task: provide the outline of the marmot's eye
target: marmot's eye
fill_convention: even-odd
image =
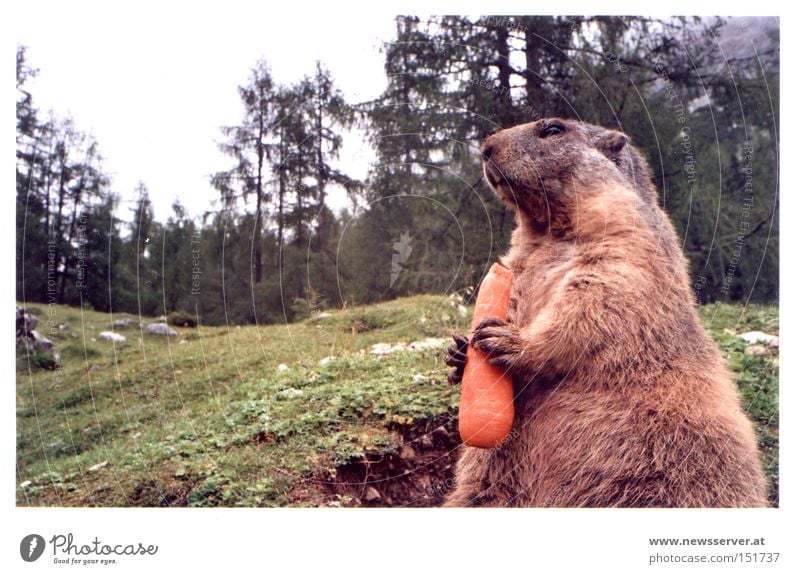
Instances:
[[[551,124],[541,130],[540,135],[543,138],[551,136],[558,135],[564,132],[564,127],[558,124]]]

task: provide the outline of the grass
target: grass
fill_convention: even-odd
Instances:
[[[111,328],[108,314],[57,306],[51,310],[53,320],[67,327],[46,333],[62,351],[62,368],[51,371],[30,367],[25,356],[17,360],[17,504],[23,506],[308,506],[339,505],[346,497],[329,487],[343,468],[362,460],[394,465],[400,448],[415,431],[453,420],[458,402],[458,388],[447,385],[442,347],[375,355],[368,352],[373,344],[417,341],[429,337],[444,337],[467,326],[467,317],[454,298],[420,295],[373,306],[335,312],[290,325],[177,328],[179,337],[148,336],[137,324],[118,331],[128,338],[124,345],[98,340],[97,333]],[[745,353],[746,344],[732,334],[755,329],[777,331],[777,309],[757,306],[741,307],[721,305],[700,310],[705,325],[722,347],[736,375],[745,406],[757,426],[765,464],[776,498],[778,473],[777,353],[754,357]]]

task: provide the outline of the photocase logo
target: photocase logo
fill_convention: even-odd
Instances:
[[[410,245],[411,240],[409,232],[406,231],[402,233],[398,242],[393,243],[393,248],[395,252],[392,256],[392,261],[390,287],[394,284],[403,268],[403,264],[407,261],[411,254],[412,248]]]
[[[20,554],[23,560],[27,562],[33,562],[40,558],[45,549],[45,540],[41,535],[35,534],[29,534],[23,538],[20,544]]]

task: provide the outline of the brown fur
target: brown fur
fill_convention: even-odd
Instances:
[[[645,507],[766,507],[765,485],[753,428],[743,411],[737,391],[719,350],[699,324],[684,258],[671,223],[659,206],[648,166],[622,133],[571,121],[547,119],[507,129],[490,136],[483,145],[486,177],[502,201],[516,211],[517,226],[503,261],[515,274],[508,321],[488,320],[473,334],[470,344],[490,353],[491,361],[512,373],[516,394],[513,432],[501,446],[490,450],[465,447],[457,468],[456,485],[446,506]],[[556,122],[564,132],[545,135],[543,130]]]

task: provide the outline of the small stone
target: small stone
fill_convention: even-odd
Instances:
[[[154,323],[147,326],[147,333],[152,334],[166,336],[178,336],[178,332],[170,327],[165,323]]]
[[[188,341],[184,339],[183,339],[179,341],[179,345],[184,345],[188,344]]]
[[[276,370],[279,372],[284,372],[288,370],[289,370],[289,366],[283,362],[276,367]]]
[[[429,434],[424,434],[419,440],[420,444],[423,448],[428,449],[433,448],[434,444],[432,436]]]
[[[126,341],[126,337],[117,333],[110,331],[103,331],[98,334],[98,339],[110,341],[116,343],[124,344]]]
[[[401,447],[399,455],[401,459],[408,460],[416,458],[416,453],[414,449],[408,444],[406,444]]]
[[[779,337],[775,336],[768,344],[769,347],[775,348],[779,348]]]
[[[24,489],[29,487],[33,484],[32,483],[30,480],[26,480],[20,484],[20,487]]]
[[[331,361],[335,360],[336,357],[332,356],[327,356],[325,357],[319,361],[319,366],[324,366],[331,362]]]
[[[90,472],[96,472],[107,466],[109,464],[107,460],[92,466],[87,469]]]
[[[294,388],[291,388],[280,391],[278,394],[278,398],[286,399],[290,399],[298,397],[303,395],[303,391],[299,389]]]
[[[377,502],[381,500],[381,495],[377,489],[371,486],[366,489],[363,499],[365,502]]]
[[[745,350],[745,354],[751,356],[762,356],[768,354],[768,349],[762,345],[759,345],[749,345]]]
[[[739,338],[743,339],[750,345],[761,343],[769,343],[777,337],[760,331],[751,331],[739,335]]]
[[[181,467],[176,470],[174,474],[174,477],[179,478],[186,476],[186,471],[185,469]]]
[[[417,383],[422,383],[426,381],[427,379],[424,375],[420,374],[415,374],[412,378],[412,382],[416,384]]]
[[[427,492],[431,490],[431,484],[430,477],[424,473],[420,473],[419,482],[423,490]]]

